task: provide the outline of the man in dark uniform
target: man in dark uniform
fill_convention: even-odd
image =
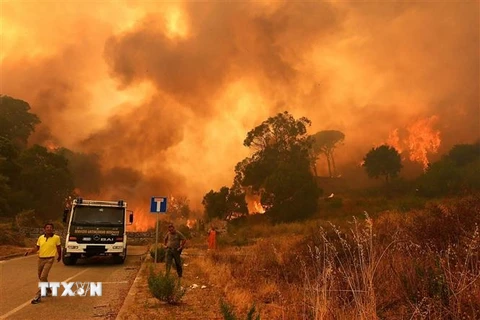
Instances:
[[[166,249],[166,273],[169,274],[173,259],[175,263],[178,276],[180,279],[182,276],[182,263],[180,257],[182,251],[185,246],[186,242],[186,238],[183,234],[176,230],[173,224],[169,224],[168,228],[168,232],[165,236],[164,241],[164,245]]]

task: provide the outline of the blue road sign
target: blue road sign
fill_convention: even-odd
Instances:
[[[153,213],[166,213],[167,209],[167,197],[152,197],[151,199],[151,203],[150,212]]]

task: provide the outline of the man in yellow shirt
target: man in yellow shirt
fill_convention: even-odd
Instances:
[[[48,276],[56,255],[57,253],[57,262],[61,261],[61,249],[60,236],[53,234],[54,228],[52,223],[47,223],[44,227],[44,234],[39,237],[37,241],[36,245],[33,249],[26,253],[27,256],[30,253],[36,253],[38,250],[38,275],[40,282],[48,282]],[[33,304],[38,304],[41,300],[41,294],[39,289],[34,299],[30,302]],[[50,292],[51,288],[46,290]]]

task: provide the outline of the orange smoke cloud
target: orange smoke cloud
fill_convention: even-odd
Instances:
[[[155,195],[187,195],[191,200],[192,207],[199,206],[204,194],[214,187],[231,186],[235,164],[250,154],[242,145],[247,132],[264,120],[280,111],[288,110],[296,117],[305,116],[312,120],[312,133],[329,128],[345,132],[345,144],[336,155],[337,168],[348,162],[358,163],[372,145],[384,140],[394,128],[407,128],[413,119],[425,119],[434,114],[439,116],[435,125],[442,137],[442,148],[478,139],[479,99],[479,30],[478,3],[432,3],[299,2],[277,3],[247,2],[219,3],[176,3],[135,1],[90,3],[74,2],[13,2],[3,2],[0,20],[2,38],[0,92],[27,101],[42,120],[30,142],[64,146],[84,155],[75,163],[79,177],[92,175],[88,181],[80,181],[82,192],[106,198],[122,198],[148,213],[148,199]],[[415,161],[424,161],[429,152],[441,152],[435,131],[422,133],[422,146],[411,140],[404,150],[425,150],[415,155]],[[418,126],[428,127],[429,121]]]

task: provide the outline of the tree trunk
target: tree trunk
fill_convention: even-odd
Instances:
[[[327,159],[328,167],[329,177],[332,177],[331,167],[329,154],[327,153],[325,153]]]
[[[386,197],[389,198],[390,196],[389,180],[389,176],[387,173],[385,177],[386,181]]]
[[[330,154],[332,164],[333,170],[333,175],[336,177],[337,176],[336,167],[333,154],[333,149],[332,152]]]

